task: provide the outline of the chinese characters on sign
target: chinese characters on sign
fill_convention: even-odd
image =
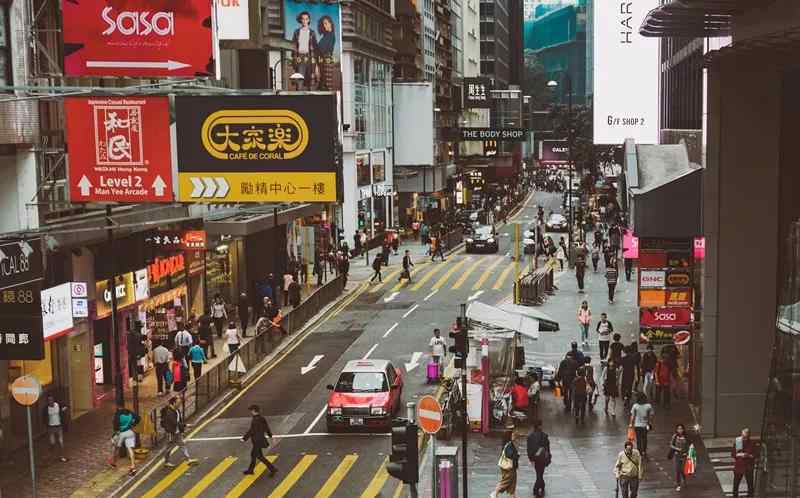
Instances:
[[[63,284],[41,291],[41,311],[43,330],[45,340],[52,340],[70,331],[74,325],[73,317],[88,317],[87,286],[83,282],[74,283],[68,282]]]
[[[491,94],[492,86],[490,78],[464,78],[463,82],[464,88],[464,108],[491,108]]]
[[[2,343],[0,350],[0,360],[40,360],[44,358],[44,341],[42,329],[42,306],[40,293],[43,276],[43,256],[40,238],[0,243],[0,339]]]

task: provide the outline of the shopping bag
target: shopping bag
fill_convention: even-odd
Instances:
[[[635,441],[636,439],[636,433],[634,428],[632,427],[628,427],[627,432],[627,440],[630,441]]]
[[[684,465],[684,475],[688,476],[694,474],[696,470],[696,452],[695,448],[693,444],[691,444],[688,451],[686,459]]]
[[[561,397],[562,393],[561,392],[561,387],[558,385],[557,384],[554,388],[554,395],[557,397]]]

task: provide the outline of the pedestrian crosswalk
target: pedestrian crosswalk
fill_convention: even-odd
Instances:
[[[362,498],[397,497],[400,491],[398,481],[389,478],[386,468],[388,458],[353,454],[342,455],[305,453],[296,455],[269,455],[267,459],[281,469],[273,478],[261,462],[256,466],[252,475],[242,475],[241,471],[248,461],[248,457],[227,456],[221,457],[201,458],[197,465],[190,465],[185,462],[173,468],[159,467],[133,492],[126,496],[145,498],[167,497],[196,498],[203,496],[218,496],[226,498],[235,498],[255,496],[271,498],[295,497],[300,498],[358,497]]]
[[[443,262],[423,262],[417,264],[411,274],[411,281],[398,279],[402,271],[399,267],[383,275],[383,281],[371,284],[370,293],[393,292],[426,292],[443,289],[448,290],[506,290],[511,291],[512,282],[516,276],[527,271],[530,267],[527,263],[517,262],[503,255],[491,255],[479,256],[462,254],[452,256]]]

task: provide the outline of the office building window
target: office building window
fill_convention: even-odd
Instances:
[[[358,149],[390,147],[392,142],[391,137],[391,116],[392,112],[390,98],[391,68],[389,64],[360,57],[354,57],[353,111],[356,137],[355,144]]]

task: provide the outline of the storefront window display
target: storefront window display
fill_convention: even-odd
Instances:
[[[208,295],[209,299],[218,294],[229,304],[236,302],[241,291],[246,288],[245,282],[240,282],[241,276],[245,274],[243,270],[244,260],[244,240],[230,236],[224,235],[209,240],[209,246],[206,256],[206,280],[208,287]]]

